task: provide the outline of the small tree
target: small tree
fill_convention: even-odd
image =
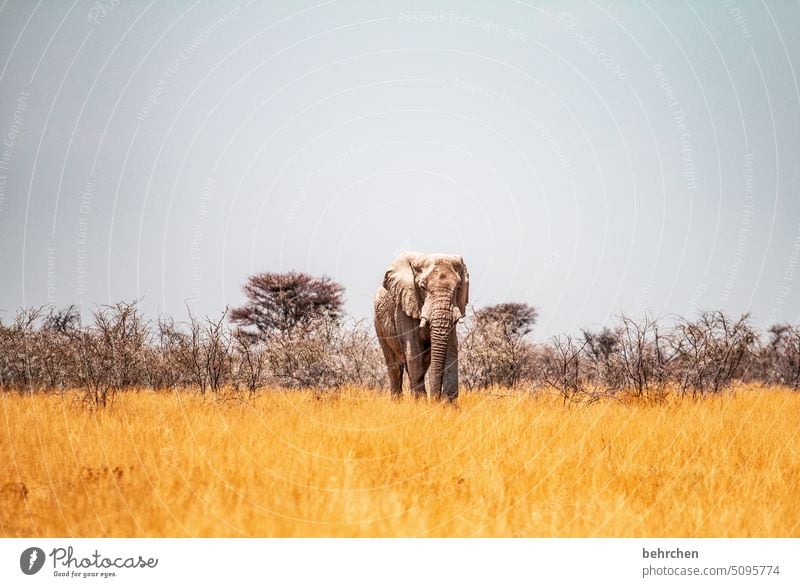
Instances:
[[[474,313],[479,324],[488,327],[497,328],[505,339],[518,341],[531,332],[538,317],[538,312],[536,308],[525,303],[502,303],[481,308]]]
[[[216,321],[206,316],[206,323],[203,331],[204,345],[204,360],[203,367],[206,373],[206,379],[211,390],[214,394],[218,394],[225,382],[230,370],[230,361],[231,339],[224,322],[228,311],[224,311]]]
[[[587,378],[597,387],[603,386],[609,389],[618,389],[624,385],[623,378],[620,367],[619,353],[621,333],[604,326],[599,332],[593,332],[587,329],[582,330],[583,344],[583,351],[587,360]]]
[[[756,333],[749,324],[749,314],[743,314],[737,321],[718,311],[701,313],[695,321],[681,319],[674,335],[673,345],[676,356],[676,365],[678,384],[683,392],[690,391],[695,394],[715,393],[720,391],[731,383],[733,379],[744,375],[744,371],[753,354],[753,350],[757,341]]]
[[[761,352],[761,377],[768,383],[785,385],[800,390],[800,326],[794,326],[787,324],[775,324],[769,330],[769,339]]]
[[[129,303],[122,302],[97,308],[93,312],[93,323],[87,329],[77,329],[69,332],[70,339],[77,349],[79,379],[84,390],[84,401],[94,407],[106,407],[113,397],[114,393],[123,388],[132,387],[141,383],[144,369],[145,350],[149,334],[147,322],[143,320],[136,301]]]
[[[585,339],[580,343],[576,342],[571,335],[553,336],[551,342],[542,349],[538,369],[538,378],[541,383],[557,390],[562,397],[563,404],[578,400],[585,392],[582,359],[587,343]]]
[[[112,386],[116,389],[135,386],[142,380],[141,375],[143,364],[143,352],[149,336],[148,326],[139,309],[138,300],[130,303],[121,302],[99,308],[93,312],[94,323],[93,330],[100,337],[104,352],[110,357],[108,362],[113,378]]]
[[[80,311],[76,305],[72,304],[60,309],[50,308],[48,315],[45,318],[42,326],[43,330],[65,334],[80,329],[81,321]]]
[[[74,347],[70,344],[72,337],[81,327],[80,311],[74,304],[60,309],[51,307],[48,314],[42,322],[42,326],[37,337],[39,349],[37,353],[42,359],[43,373],[46,377],[43,383],[50,389],[65,387],[77,382],[75,375],[78,369],[78,356]]]
[[[151,336],[151,341],[147,349],[147,354],[145,362],[146,375],[150,386],[154,389],[166,389],[189,385],[192,381],[191,372],[185,363],[185,350],[189,345],[188,337],[175,322],[173,318],[168,316],[160,316],[156,323],[156,330]]]
[[[626,386],[633,390],[634,395],[640,398],[648,394],[657,398],[663,398],[663,393],[667,380],[667,367],[676,354],[665,349],[665,339],[663,334],[659,332],[659,322],[647,314],[638,320],[622,314],[619,318],[621,325],[619,329],[619,355],[621,359],[621,371]]]
[[[308,326],[321,319],[337,321],[341,318],[344,287],[325,276],[318,278],[299,272],[287,273],[260,273],[249,277],[243,288],[248,301],[242,306],[231,311],[230,320],[245,328],[256,328],[253,334],[263,338],[268,338],[278,333],[287,333],[299,326]]]
[[[532,330],[538,315],[536,308],[524,303],[504,303],[480,308],[468,319],[462,341],[462,360],[465,385],[469,388],[499,385],[513,387],[518,384],[532,365],[533,347],[526,337]]]
[[[35,388],[45,385],[48,375],[48,360],[52,352],[47,344],[43,344],[43,339],[47,337],[39,328],[46,315],[47,306],[40,307],[22,308],[16,312],[13,322],[7,326],[0,325],[0,385],[17,389],[19,393],[30,392]]]
[[[230,334],[225,326],[224,321],[228,313],[226,309],[216,320],[206,316],[202,321],[189,310],[188,333],[180,339],[177,352],[182,367],[188,375],[190,381],[199,388],[200,394],[204,396],[208,388],[217,395],[228,378],[231,368],[231,352],[232,342]]]
[[[314,322],[300,323],[288,332],[270,338],[267,344],[266,358],[269,368],[271,379],[280,386],[289,388],[334,387],[338,384],[338,378],[331,360],[335,345],[336,324],[329,320],[320,319]]]
[[[386,381],[386,369],[382,353],[376,342],[374,330],[363,321],[348,321],[348,324],[338,327],[333,346],[332,358],[339,385],[354,385],[365,387],[379,388],[384,386]]]
[[[243,386],[252,396],[259,387],[263,385],[266,363],[266,356],[264,343],[238,327],[231,335],[231,339],[234,351],[232,355],[234,362],[232,377],[235,387]]]

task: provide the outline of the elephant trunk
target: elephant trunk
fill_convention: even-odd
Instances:
[[[444,297],[436,302],[431,313],[430,326],[431,348],[431,360],[429,373],[431,394],[434,399],[441,399],[443,377],[449,344],[449,340],[453,326],[453,315],[450,297]]]

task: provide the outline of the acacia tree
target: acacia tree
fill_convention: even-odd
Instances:
[[[478,309],[474,314],[479,324],[489,327],[497,327],[505,339],[519,340],[531,332],[538,316],[538,310],[529,304],[512,302],[497,304]]]
[[[254,335],[266,339],[277,333],[287,334],[299,326],[307,326],[320,319],[338,321],[342,314],[344,287],[326,276],[314,277],[305,273],[292,271],[287,273],[260,273],[249,277],[243,288],[247,301],[243,306],[232,309],[229,319],[244,328],[256,328]]]
[[[287,387],[334,387],[338,379],[335,365],[336,343],[340,336],[344,287],[326,276],[316,277],[300,272],[260,273],[249,277],[243,288],[248,302],[230,312],[230,320],[238,325],[236,331],[241,344],[248,336],[255,346],[239,344],[239,349],[258,354],[268,368],[268,380]],[[244,367],[254,375],[253,368],[259,365],[245,362]]]

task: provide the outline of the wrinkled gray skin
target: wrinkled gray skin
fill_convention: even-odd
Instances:
[[[454,255],[409,253],[402,253],[386,271],[383,282],[376,295],[374,304],[376,333],[387,365],[392,396],[401,397],[403,372],[407,373],[410,388],[415,397],[419,398],[425,395],[425,375],[429,371],[430,397],[436,400],[446,399],[452,402],[458,397],[458,345],[455,325],[464,317],[469,297],[469,275],[462,257]]]

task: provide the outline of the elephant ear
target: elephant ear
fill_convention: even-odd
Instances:
[[[466,316],[466,306],[469,301],[469,273],[462,257],[459,257],[462,282],[456,296],[456,302],[462,316]]]
[[[416,319],[420,319],[422,304],[415,282],[415,274],[418,270],[414,267],[421,254],[415,253],[404,253],[397,257],[385,273],[383,287],[393,295],[396,302],[400,304],[405,314]]]

